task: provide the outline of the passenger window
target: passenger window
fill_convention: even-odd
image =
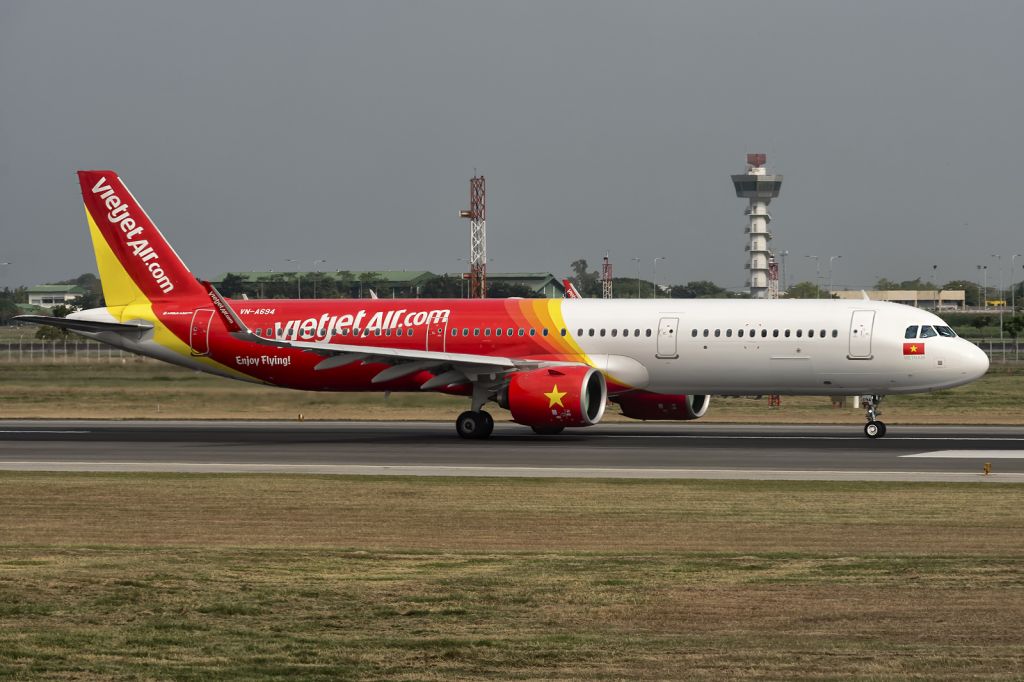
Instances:
[[[929,326],[921,326],[920,338],[927,338],[937,336],[937,333],[933,327]]]
[[[600,328],[600,336],[603,337],[605,336],[606,332],[606,330],[602,328],[601,330]]]
[[[581,327],[579,330],[578,328],[578,332],[577,336],[581,337],[584,335],[584,331]]]
[[[542,336],[547,337],[549,333],[548,329],[547,328],[543,328],[542,331]]]
[[[400,337],[401,336],[403,336],[403,331],[402,329],[398,329],[396,332],[396,335]]]
[[[627,337],[629,334],[629,330],[627,329],[623,329],[622,334],[623,337]]]
[[[815,330],[812,329],[808,330],[808,336],[809,338],[813,338],[814,336],[814,331]]]
[[[451,337],[452,335],[454,337],[458,335],[458,330],[454,328],[453,328],[451,333]]]
[[[704,337],[708,337],[709,335],[709,329],[704,329],[703,331],[703,335]]]
[[[791,330],[787,329],[784,332],[784,334],[785,338],[789,338],[791,335]]]
[[[778,329],[774,329],[772,334],[773,336],[773,338],[777,338],[779,335],[779,331]]]
[[[618,330],[614,328],[611,331],[611,336],[613,337],[617,337],[617,334]]]
[[[801,338],[802,336],[802,331],[803,330],[800,329],[796,330],[796,334],[797,338]]]
[[[508,328],[507,331],[507,336],[511,337],[514,333],[514,329],[512,328]]]
[[[385,330],[385,336],[390,337],[392,334],[392,330],[389,328]]]
[[[634,332],[634,337],[639,337],[640,335],[640,331],[639,329],[635,329]]]
[[[955,338],[956,336],[955,332],[951,328],[947,326],[936,326],[935,328],[940,336],[950,338]]]
[[[560,331],[560,336],[564,337],[567,333],[567,331],[565,328],[561,328]]]
[[[737,336],[739,337],[743,337],[744,335],[744,331],[743,329],[739,329],[738,331],[737,329]]]
[[[697,329],[693,329],[692,332],[692,337],[697,337],[698,335],[698,331]]]
[[[469,336],[469,329],[467,328],[463,328],[462,333],[463,336]]]
[[[407,329],[407,336],[411,337],[414,335],[414,331],[413,329],[409,329],[408,331]]]
[[[726,332],[726,337],[732,338],[732,329],[727,329]]]
[[[837,338],[838,336],[838,330],[834,329],[832,331],[832,336],[833,338]]]
[[[645,335],[646,337],[650,337],[652,334],[652,333],[651,329],[646,329]]]
[[[716,338],[720,337],[721,333],[721,329],[717,329],[714,331],[714,335]]]
[[[825,338],[826,334],[826,330],[822,329],[821,331],[820,329],[820,334],[819,334],[821,338]]]
[[[489,328],[484,328],[484,336],[486,337],[490,337],[491,335],[491,329]]]
[[[502,328],[496,328],[495,331],[495,336],[502,336]]]
[[[473,333],[474,336],[476,337],[480,335],[480,329],[478,328],[474,328]]]
[[[534,328],[530,328],[529,333],[530,336],[532,337],[536,335],[536,329]]]
[[[519,328],[518,331],[518,336],[520,336],[520,337],[524,336],[524,330],[523,328]]]
[[[591,327],[588,331],[588,335],[591,337],[593,337],[595,333],[595,330],[592,328]]]
[[[358,328],[354,328],[352,332],[353,336],[359,336],[360,334],[360,329]]]
[[[905,339],[912,339],[917,338],[918,329],[918,325],[912,325],[907,328],[905,334]]]

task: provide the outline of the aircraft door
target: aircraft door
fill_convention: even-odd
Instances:
[[[192,356],[202,356],[209,355],[210,350],[209,345],[209,336],[211,321],[215,313],[213,309],[200,309],[195,311],[191,323],[189,336],[191,352]]]
[[[656,357],[665,359],[678,358],[677,342],[678,318],[672,317],[661,318],[659,323],[657,339],[657,350]]]
[[[447,335],[448,323],[446,319],[443,323],[436,322],[427,326],[426,331],[426,343],[425,350],[430,350],[438,352],[445,352]]]
[[[849,359],[869,359],[873,358],[871,340],[875,311],[863,310],[857,310],[852,312],[849,336]]]

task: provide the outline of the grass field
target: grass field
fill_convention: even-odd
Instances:
[[[1024,674],[1024,558],[1021,486],[791,482],[611,481],[187,475],[4,473],[0,483],[0,677],[63,679],[615,679],[1020,679]]]
[[[42,364],[0,363],[0,418],[36,418],[145,419],[180,418],[231,419],[297,419],[300,413],[306,419],[382,419],[451,420],[468,405],[467,399],[430,394],[393,394],[386,399],[381,393],[347,394],[293,391],[227,380],[156,362],[131,360],[124,363]],[[953,390],[910,396],[889,396],[883,404],[884,420],[889,423],[923,423],[1024,424],[1024,365],[993,365],[988,375],[980,381]],[[784,397],[781,409],[768,408],[767,399],[741,398],[715,398],[704,422],[799,423],[863,423],[863,411],[832,407],[829,399],[820,397]],[[492,405],[488,407],[499,421],[510,419],[508,413]],[[605,419],[626,421],[612,405]]]

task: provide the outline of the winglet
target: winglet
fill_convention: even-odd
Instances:
[[[231,308],[222,296],[210,282],[203,280],[198,280],[206,291],[210,299],[229,332],[234,333],[250,333],[245,324]]]

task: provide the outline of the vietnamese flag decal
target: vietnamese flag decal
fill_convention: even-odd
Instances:
[[[903,353],[905,356],[910,355],[923,355],[925,352],[925,346],[923,342],[915,342],[911,343],[903,343]]]

